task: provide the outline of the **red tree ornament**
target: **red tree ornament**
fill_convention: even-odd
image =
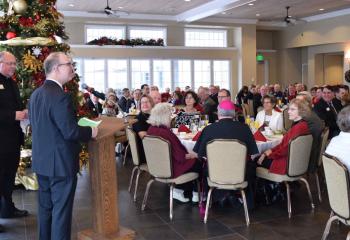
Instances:
[[[7,32],[6,37],[7,39],[11,39],[16,37],[16,33],[12,32]]]

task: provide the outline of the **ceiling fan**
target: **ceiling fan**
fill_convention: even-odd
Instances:
[[[302,22],[306,22],[306,21],[299,19],[293,18],[290,14],[289,16],[289,12],[290,6],[286,6],[286,15],[284,19],[282,20],[284,21],[286,25],[295,25]]]
[[[280,27],[284,27],[297,25],[298,24],[307,23],[307,21],[301,18],[295,18],[290,15],[289,14],[290,6],[286,6],[285,9],[286,9],[286,13],[285,17],[279,18],[275,19],[277,18],[263,19],[258,21],[258,25],[259,24],[263,26]]]
[[[112,9],[109,5],[109,0],[106,1],[106,6],[103,10],[99,11],[91,11],[91,13],[103,13],[107,15],[107,16],[118,17],[125,16],[129,15],[129,12],[125,11],[117,10]]]

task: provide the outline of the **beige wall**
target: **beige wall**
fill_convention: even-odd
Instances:
[[[277,40],[278,48],[290,48],[310,46],[326,44],[340,43],[349,41],[350,37],[350,28],[349,24],[350,20],[350,15],[348,15],[312,22],[306,23],[288,27],[284,30],[280,32],[278,42]]]
[[[257,30],[256,35],[256,39],[257,49],[276,49],[275,46],[275,31],[271,31]]]
[[[350,15],[346,16],[342,16],[294,26],[285,29],[276,33],[276,46],[278,50],[285,49],[300,49],[301,53],[301,64],[307,64],[307,77],[304,82],[310,87],[314,86],[315,84],[320,85],[328,81],[334,81],[332,80],[326,79],[323,71],[324,67],[322,58],[323,54],[329,55],[331,53],[339,53],[343,55],[350,50],[350,25],[348,24],[350,21]],[[340,74],[339,67],[335,72],[331,70],[331,73],[336,75],[337,82],[346,83],[343,79],[343,73],[350,68],[348,62],[338,60],[338,65],[343,62],[341,81],[339,80]],[[288,72],[296,77],[301,71],[301,65],[297,66],[297,61],[291,71]],[[282,59],[278,59],[279,62],[282,61],[281,66],[281,76],[286,75],[282,73],[287,69]],[[283,81],[288,81],[287,79]]]
[[[335,85],[340,84],[342,83],[343,73],[343,55],[324,55],[324,68],[325,84]]]

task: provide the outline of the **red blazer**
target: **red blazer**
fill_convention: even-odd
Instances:
[[[185,156],[188,152],[186,148],[182,144],[178,138],[169,128],[161,126],[161,127],[150,126],[147,132],[148,135],[157,136],[161,137],[169,141],[170,143],[173,168],[173,177],[175,178],[181,175],[191,169],[195,162],[195,159],[186,159]]]
[[[307,124],[305,120],[301,120],[301,121],[293,125],[289,131],[283,136],[282,142],[278,145],[271,149],[272,153],[268,157],[273,160],[269,170],[271,173],[282,174],[286,174],[287,165],[288,151],[288,145],[291,139],[292,139],[298,136],[311,133],[310,132]]]

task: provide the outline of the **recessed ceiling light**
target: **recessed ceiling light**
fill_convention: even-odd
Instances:
[[[183,0],[186,2],[190,2],[192,0]]]
[[[225,13],[227,12],[222,12],[223,15],[227,14]]]
[[[250,3],[247,5],[252,6],[254,5],[254,3]]]
[[[319,11],[324,11],[326,9],[320,8]]]
[[[70,4],[67,6],[71,7],[74,7],[74,4]]]
[[[260,15],[261,14],[257,13],[256,16],[259,17]]]
[[[123,7],[121,6],[119,6],[118,9],[123,9]]]

